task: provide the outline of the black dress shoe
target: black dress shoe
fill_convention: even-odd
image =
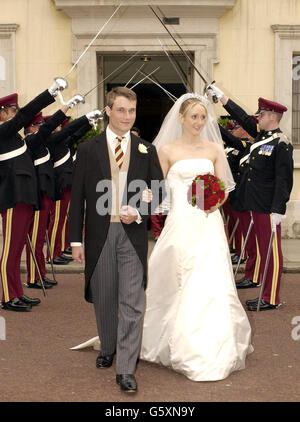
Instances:
[[[265,299],[261,299],[260,307],[260,311],[275,309],[276,309],[281,305],[272,305],[264,300]],[[253,303],[252,303],[247,306],[249,311],[257,311],[258,303],[258,299],[257,302]]]
[[[28,304],[32,306],[36,306],[36,305],[40,304],[41,300],[37,298],[31,298],[25,295],[24,295],[18,299],[20,299],[20,300],[26,304]]]
[[[236,284],[236,288],[238,289],[242,289],[258,287],[258,283],[255,283],[251,280],[245,277],[243,277],[243,278],[237,281]]]
[[[40,281],[41,280],[37,280],[33,283],[28,283],[26,284],[28,288],[42,289],[42,285]],[[53,287],[52,285],[47,283],[48,282],[44,282],[44,287],[45,289],[49,289]]]
[[[134,393],[137,392],[137,384],[134,375],[130,374],[117,374],[116,377],[116,381],[118,385],[120,385],[121,392],[122,391],[130,393]]]
[[[237,254],[236,254],[231,257],[231,261],[233,265],[237,265],[239,261],[240,256]],[[246,262],[246,259],[241,259],[241,262],[240,263],[242,264]]]
[[[30,304],[27,304],[22,301],[18,298],[15,298],[7,302],[3,302],[2,305],[2,309],[15,311],[22,312],[30,311],[32,307]]]
[[[73,260],[72,256],[68,255],[64,255],[64,254],[59,257],[62,258],[68,261],[73,261]]]
[[[105,356],[101,355],[101,353],[100,353],[97,358],[96,361],[96,367],[99,368],[107,368],[111,367],[113,362],[114,354],[109,355]]]
[[[48,279],[49,278],[44,277],[43,279],[44,283],[46,283],[54,286],[58,284],[57,281]]]
[[[72,256],[72,247],[69,247],[63,251],[63,254],[66,255]]]
[[[71,261],[67,259],[66,259],[61,256],[58,256],[53,259],[53,264],[58,265],[66,265]]]
[[[249,305],[252,304],[250,305],[257,303],[259,299],[260,298],[255,298],[257,299],[250,299],[245,302],[247,304],[245,305]]]

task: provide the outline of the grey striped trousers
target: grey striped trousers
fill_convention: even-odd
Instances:
[[[123,227],[121,223],[111,223],[106,241],[99,258],[90,282],[90,286],[92,295],[101,347],[101,354],[105,356],[116,352],[116,374],[134,374],[137,358],[139,354],[142,327],[145,304],[145,292],[142,284],[143,276],[143,266]]]

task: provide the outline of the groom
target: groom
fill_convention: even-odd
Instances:
[[[148,248],[147,229],[147,219],[150,214],[150,206],[153,210],[162,199],[163,193],[162,183],[157,191],[153,190],[152,204],[143,201],[142,191],[151,187],[151,182],[156,181],[156,186],[164,179],[155,147],[130,133],[136,117],[136,94],[127,87],[115,87],[107,95],[106,113],[109,118],[109,124],[104,132],[92,139],[79,145],[73,176],[70,210],[69,235],[74,259],[79,262],[85,262],[85,299],[94,305],[99,336],[101,344],[101,351],[96,361],[97,368],[110,368],[116,353],[116,380],[123,392],[137,392],[137,385],[134,375],[140,344],[147,277],[147,252]],[[82,234],[85,218],[85,250],[82,245]]]

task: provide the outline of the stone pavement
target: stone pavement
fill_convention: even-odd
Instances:
[[[284,267],[283,271],[287,273],[300,273],[300,238],[298,239],[282,239],[282,246],[284,261]],[[65,273],[67,274],[72,273],[80,273],[84,271],[84,266],[80,264],[73,261],[66,265],[55,265],[54,270],[56,274]],[[149,231],[149,256],[155,244],[151,231]],[[21,272],[26,272],[25,252],[23,252],[22,260],[21,265]],[[47,272],[51,273],[51,266],[47,263]],[[244,272],[244,265],[241,265],[239,272]],[[1,250],[2,248],[2,237],[1,235],[0,240]]]

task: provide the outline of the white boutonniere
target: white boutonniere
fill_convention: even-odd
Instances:
[[[143,144],[141,142],[138,146],[138,151],[141,153],[146,154],[149,152],[147,151],[149,147],[147,147]]]

